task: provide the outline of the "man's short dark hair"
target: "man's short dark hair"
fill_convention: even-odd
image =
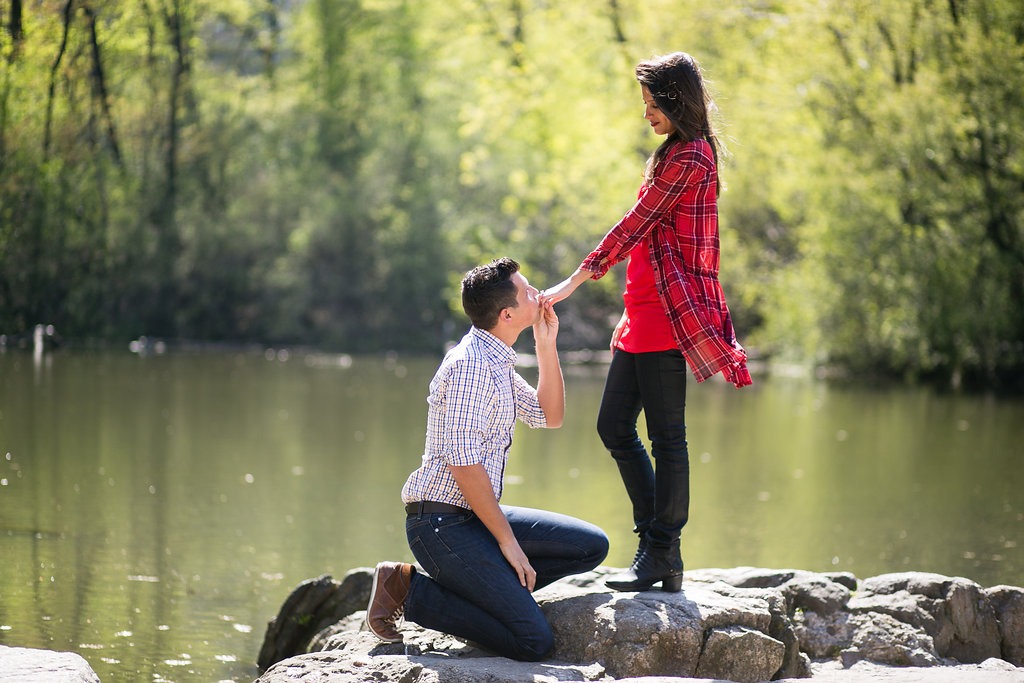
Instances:
[[[517,306],[517,288],[511,278],[520,268],[519,264],[510,258],[503,257],[494,260],[487,264],[478,266],[467,272],[463,279],[461,288],[463,309],[475,327],[484,330],[491,330],[497,323],[499,314],[503,309]]]

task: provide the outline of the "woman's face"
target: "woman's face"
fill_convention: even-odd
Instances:
[[[649,121],[655,133],[659,135],[668,135],[675,131],[675,127],[659,108],[649,90],[646,86],[642,85],[642,93],[645,104],[645,119]]]

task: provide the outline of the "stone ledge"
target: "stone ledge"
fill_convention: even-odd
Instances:
[[[99,683],[99,678],[84,658],[75,653],[5,646],[0,645],[0,681],[23,683]]]
[[[749,568],[695,570],[688,572],[681,593],[622,593],[605,589],[602,577],[617,570],[604,567],[557,583],[535,593],[555,632],[555,647],[548,661],[532,665],[494,656],[469,643],[407,623],[403,627],[405,644],[383,644],[361,628],[372,569],[353,569],[341,583],[325,575],[298,585],[270,625],[260,655],[261,683],[280,683],[311,677],[330,683],[364,680],[415,682],[442,681],[522,681],[693,680],[750,682],[807,679],[841,682],[890,681],[933,683],[977,680],[1024,683],[1020,649],[1024,639],[1024,589],[1005,585],[986,590],[967,579],[915,572],[885,575],[860,581],[851,574]]]

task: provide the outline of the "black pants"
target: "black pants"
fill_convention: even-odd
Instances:
[[[610,365],[598,417],[597,429],[602,442],[616,460],[634,507],[634,522],[639,533],[646,533],[648,541],[657,547],[678,542],[680,533],[688,518],[689,496],[689,459],[686,437],[685,408],[687,365],[680,350],[635,354],[616,349]],[[642,409],[656,467],[652,469],[647,451],[637,431],[637,420]]]

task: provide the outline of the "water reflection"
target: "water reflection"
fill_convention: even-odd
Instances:
[[[5,559],[0,581],[0,643],[74,650],[88,659],[103,681],[249,681],[257,675],[253,665],[267,621],[299,580],[391,559],[409,559],[397,493],[423,447],[426,385],[438,359],[287,355],[261,352],[151,355],[60,352],[36,364],[30,354],[0,353],[0,553]],[[838,388],[810,381],[773,380],[739,391],[718,382],[689,387],[688,423],[693,475],[692,519],[683,536],[687,567],[751,565],[851,571],[861,576],[916,568],[972,578],[980,582],[1024,584],[1024,554],[1018,544],[1024,513],[1024,484],[1018,446],[1024,433],[1024,408],[1020,401],[937,395],[927,391]],[[602,368],[567,370],[568,420],[560,431],[517,430],[505,501],[568,512],[603,525],[613,540],[610,564],[627,564],[633,553],[627,502],[618,478],[593,429],[604,376]]]

